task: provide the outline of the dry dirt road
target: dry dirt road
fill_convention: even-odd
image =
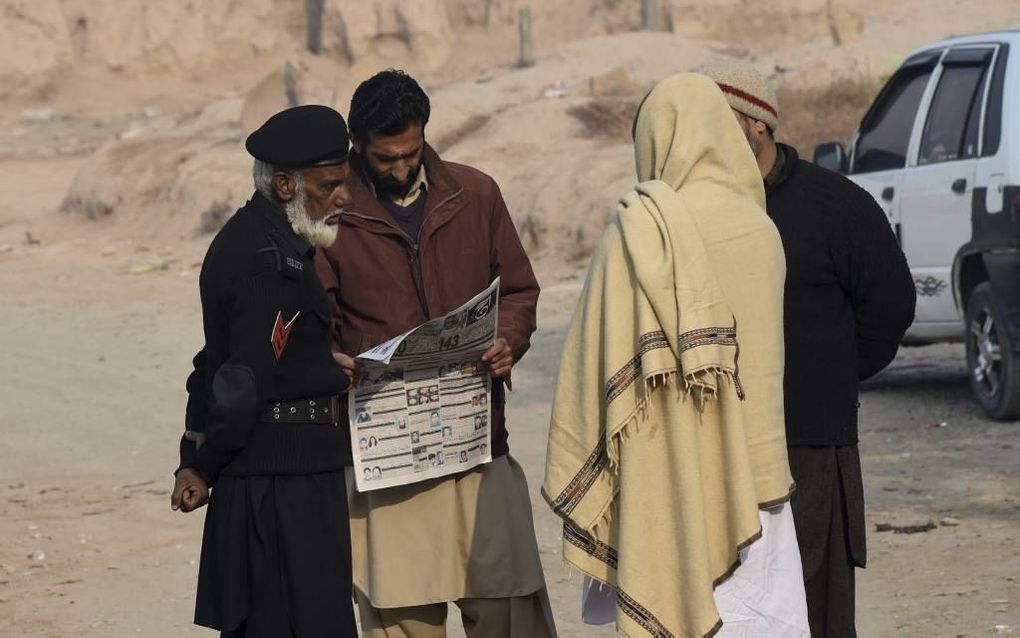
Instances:
[[[203,512],[185,516],[169,511],[168,498],[184,404],[183,386],[191,355],[200,344],[196,286],[197,268],[206,239],[189,240],[170,246],[146,245],[119,235],[115,226],[33,225],[33,245],[24,242],[24,217],[0,223],[0,282],[5,306],[0,321],[0,389],[0,636],[151,637],[212,636],[190,624]],[[859,579],[859,624],[861,636],[985,636],[1020,631],[1020,425],[985,422],[970,401],[959,345],[903,350],[893,366],[865,387],[862,399],[862,446],[869,513],[871,564]],[[561,636],[573,638],[613,635],[610,630],[585,627],[577,622],[579,581],[560,561],[560,526],[539,497],[550,396],[565,325],[581,283],[578,267],[539,262],[544,291],[534,348],[520,365],[510,405],[511,447],[529,476],[536,527]],[[948,524],[917,534],[874,533],[876,523],[901,524],[932,519]],[[25,178],[46,182],[52,174]]]

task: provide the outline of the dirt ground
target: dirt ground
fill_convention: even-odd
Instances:
[[[191,625],[203,512],[185,515],[169,511],[169,496],[185,404],[184,381],[201,340],[197,287],[198,267],[210,237],[193,234],[200,208],[166,205],[191,191],[160,191],[159,208],[143,206],[149,185],[163,186],[162,163],[145,164],[143,173],[102,163],[104,144],[117,137],[126,142],[178,130],[172,102],[155,102],[165,113],[124,102],[119,115],[70,92],[51,121],[0,121],[0,283],[4,302],[0,320],[0,608],[0,637],[214,636]],[[861,443],[868,510],[870,563],[858,580],[858,629],[862,637],[1020,635],[1020,423],[986,422],[969,396],[962,345],[904,349],[890,368],[866,385],[862,394]],[[580,41],[551,53],[531,70],[500,69],[435,90],[436,122],[454,140],[465,122],[478,124],[472,138],[449,147],[450,156],[482,167],[497,178],[520,225],[538,236],[560,215],[574,249],[593,240],[599,216],[631,178],[631,154],[626,144],[583,139],[566,109],[587,100],[577,87],[621,61],[642,83],[719,53],[716,45],[676,40],[664,34],[622,34],[608,40]],[[527,473],[534,507],[535,526],[560,635],[566,638],[612,636],[611,629],[586,627],[578,621],[580,578],[560,560],[561,526],[539,496],[552,387],[566,325],[582,282],[584,262],[563,259],[548,229],[536,265],[543,288],[533,349],[517,368],[509,415],[510,446]],[[869,20],[865,38],[833,54],[830,43],[808,40],[762,59],[771,67],[822,74],[845,58],[876,74],[896,65],[893,54],[945,34],[944,15],[953,10],[952,28],[977,30],[991,24],[1014,24],[1019,14],[1015,1],[995,0],[993,17],[959,8],[958,0],[906,3],[882,3],[893,14]],[[117,190],[118,212],[95,222],[57,211],[82,167],[94,168],[89,179]],[[559,101],[542,98],[543,86],[567,78],[576,96]],[[207,139],[192,140],[201,161],[220,144],[239,144],[240,132],[232,131],[207,149]],[[930,520],[935,528],[914,534],[875,531],[880,525],[924,525]],[[210,167],[199,161],[181,185]],[[0,104],[0,113],[21,111],[12,104]],[[463,635],[451,617],[451,636]]]
[[[191,355],[200,344],[196,281],[204,240],[164,247],[118,236],[115,226],[56,217],[42,224],[31,215],[57,204],[40,195],[0,224],[0,280],[5,302],[0,328],[2,406],[0,460],[0,636],[212,636],[190,624],[203,513],[183,515],[169,511],[168,498],[184,404],[183,385]],[[982,636],[1020,631],[1020,425],[985,422],[969,398],[961,346],[943,345],[903,350],[893,365],[863,390],[862,441],[868,505],[871,563],[859,580],[859,627],[863,636]],[[519,368],[510,406],[511,446],[527,473],[533,496],[536,529],[561,636],[574,638],[613,635],[609,629],[585,627],[578,622],[579,580],[560,560],[560,526],[539,497],[551,388],[566,323],[580,286],[582,268],[539,259],[537,266],[544,288],[534,346]],[[72,178],[73,160],[28,172],[5,196],[51,192],[46,186]],[[932,520],[941,523],[935,530],[911,535],[873,532],[877,523],[904,524]],[[24,226],[32,222],[33,243],[26,242]]]

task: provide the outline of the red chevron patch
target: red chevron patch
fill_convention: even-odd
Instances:
[[[282,318],[282,311],[279,311],[275,321],[271,337],[271,343],[274,349],[278,361],[281,358],[289,339],[290,334],[297,319],[300,314],[299,310],[290,321],[285,324]]]

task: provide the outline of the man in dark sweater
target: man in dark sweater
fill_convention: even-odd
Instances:
[[[791,499],[803,565],[812,636],[839,637],[855,635],[854,567],[865,567],[866,559],[863,489],[858,446],[858,383],[884,369],[894,358],[901,339],[914,317],[915,290],[906,260],[880,207],[868,193],[845,177],[800,159],[796,150],[773,139],[779,121],[776,94],[752,67],[727,63],[705,71],[720,86],[745,133],[764,177],[768,213],[780,232],[787,258],[784,317],[786,353],[784,388],[789,461],[797,489]]]
[[[338,112],[324,106],[304,106],[277,113],[247,139],[246,148],[256,158],[253,170],[256,192],[211,241],[199,279],[205,341],[189,380],[188,429],[181,443],[181,467],[177,472],[171,507],[188,512],[209,502],[202,545],[195,622],[233,638],[356,637],[352,604],[350,544],[343,460],[348,454],[345,432],[338,426],[339,396],[350,382],[330,352],[330,328],[334,306],[317,277],[313,259],[316,248],[333,243],[341,210],[349,203],[346,124]]]

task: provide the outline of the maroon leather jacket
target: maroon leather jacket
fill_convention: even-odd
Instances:
[[[341,217],[337,242],[318,254],[316,264],[325,289],[335,298],[336,310],[333,325],[333,349],[353,356],[458,307],[488,286],[496,276],[501,278],[498,334],[509,343],[517,362],[530,347],[530,337],[536,327],[536,312],[539,286],[495,180],[475,169],[443,160],[427,145],[423,155],[428,183],[419,237],[409,237],[379,202],[362,172],[360,159],[352,153],[350,186],[353,201]],[[501,456],[508,452],[504,410],[504,382],[494,382],[492,402],[492,455]]]

